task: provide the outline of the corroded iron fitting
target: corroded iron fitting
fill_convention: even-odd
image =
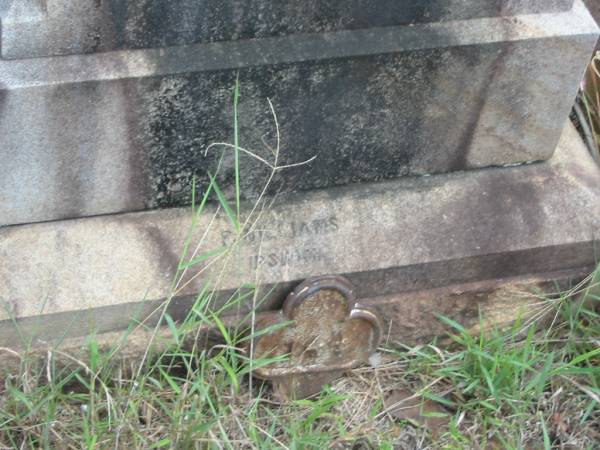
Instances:
[[[254,370],[254,376],[272,381],[276,394],[283,399],[296,399],[308,397],[319,392],[325,384],[330,383],[346,371],[366,362],[380,343],[382,332],[381,321],[375,311],[357,302],[352,284],[342,276],[330,275],[307,279],[293,290],[286,299],[279,314],[271,317],[257,324],[257,330],[265,329],[289,321],[288,325],[258,336],[254,339],[254,359],[285,357],[271,364]]]

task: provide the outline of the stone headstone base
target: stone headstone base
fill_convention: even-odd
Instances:
[[[547,162],[506,168],[496,168],[359,185],[281,197],[264,211],[256,227],[233,254],[232,263],[221,270],[206,270],[177,292],[167,311],[177,320],[185,316],[196,295],[210,278],[221,293],[231,292],[244,283],[255,283],[273,289],[258,311],[275,311],[289,291],[305,278],[326,274],[344,274],[355,286],[358,299],[372,299],[386,321],[391,335],[404,339],[415,333],[421,337],[439,334],[433,312],[470,311],[462,317],[478,321],[477,308],[491,297],[477,283],[496,285],[504,280],[533,279],[546,281],[557,272],[575,277],[590,271],[598,259],[597,241],[600,234],[600,172],[570,123],[565,129],[555,156]],[[29,342],[36,346],[95,333],[118,332],[156,309],[168,295],[191,220],[189,207],[0,228],[0,301],[0,347],[17,347]],[[204,236],[199,254],[231,243],[231,226],[226,216],[212,209],[201,215],[191,248]],[[446,295],[442,289],[464,284],[475,287],[473,295]],[[511,297],[503,296],[503,308],[516,316],[519,297]],[[250,299],[239,307],[240,311],[251,309]],[[188,270],[192,275],[202,264]]]
[[[440,315],[453,319],[474,333],[510,326],[520,319],[524,331],[533,321],[539,327],[555,316],[555,308],[540,301],[540,296],[546,294],[552,295],[560,289],[565,290],[583,278],[588,271],[584,269],[542,274],[531,277],[519,277],[453,285],[442,288],[422,290],[371,298],[362,298],[361,302],[380,312],[383,318],[384,344],[401,344],[410,345],[427,344],[436,336],[441,344],[447,341],[447,333],[453,331],[439,320]],[[22,358],[28,358],[28,363],[37,362],[43,368],[51,357],[55,365],[72,365],[75,359],[86,364],[90,356],[87,335],[73,338],[44,340],[40,338],[26,351],[22,348],[0,350],[0,375],[18,373],[22,364]],[[93,338],[102,352],[110,352],[123,363],[122,367],[135,367],[151,341],[155,355],[168,350],[175,340],[169,327],[154,329],[139,326],[127,331],[123,330],[96,334]],[[216,330],[204,325],[191,330],[183,345],[185,349],[202,348],[219,339]],[[226,327],[243,329],[249,326],[247,315],[233,315],[222,318]],[[266,320],[277,314],[274,310],[257,314],[257,320]],[[53,352],[58,348],[61,352]]]

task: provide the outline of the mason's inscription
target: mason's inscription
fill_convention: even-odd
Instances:
[[[253,271],[261,267],[265,267],[272,269],[297,265],[302,265],[326,262],[327,258],[323,249],[316,247],[301,247],[299,248],[285,248],[273,251],[263,254],[252,255],[250,258],[250,266]]]
[[[323,219],[315,219],[307,222],[301,221],[294,221],[290,222],[291,231],[292,237],[308,236],[315,235],[324,235],[334,233],[339,230],[338,220],[336,216],[331,216]]]
[[[339,223],[338,219],[334,214],[328,217],[308,220],[293,220],[288,221],[276,220],[267,221],[268,226],[263,229],[259,228],[245,236],[245,241],[249,243],[262,243],[278,239],[292,239],[316,236],[322,236],[335,233],[339,230]],[[232,245],[236,233],[230,230],[223,230],[221,233],[221,239],[224,246]]]
[[[336,215],[330,215],[325,217],[305,220],[297,219],[284,220],[278,217],[271,217],[265,221],[265,227],[259,226],[243,238],[246,247],[251,253],[248,260],[249,267],[253,270],[264,268],[274,270],[299,265],[308,265],[318,263],[325,263],[330,260],[323,245],[320,245],[321,237],[337,233],[341,227]],[[236,234],[233,230],[224,230],[220,232],[223,246],[233,245]],[[311,236],[315,238],[315,243],[310,241]]]

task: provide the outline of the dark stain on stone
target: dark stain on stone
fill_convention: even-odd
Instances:
[[[444,287],[448,285],[505,278],[567,270],[581,270],[581,274],[590,273],[596,263],[597,259],[593,249],[589,242],[570,244],[504,252],[499,247],[498,252],[445,261],[437,261],[428,263],[391,268],[383,270],[348,273],[342,274],[355,285],[357,298],[371,298],[374,292],[379,296]]]
[[[4,112],[5,106],[6,98],[8,94],[8,90],[4,84],[0,83],[0,123],[4,115],[3,112]]]
[[[240,144],[271,161],[272,156],[261,140],[263,136],[274,146],[274,127],[266,99],[272,99],[278,116],[282,139],[279,165],[291,164],[317,157],[317,161],[276,174],[270,193],[300,191],[367,181],[378,181],[422,172],[425,166],[428,174],[467,169],[467,154],[480,123],[480,117],[495,80],[502,71],[510,46],[493,44],[476,49],[461,47],[408,52],[345,59],[250,67],[239,71],[242,94],[239,107]],[[231,98],[237,72],[231,70],[170,76],[145,80],[140,92],[145,92],[142,106],[146,171],[150,180],[147,207],[188,206],[191,200],[191,181],[196,176],[201,194],[208,182],[207,171],[214,171],[219,157],[223,154],[223,165],[217,179],[226,196],[233,197],[233,151],[213,148],[205,157],[204,150],[212,142],[233,142]],[[241,154],[242,195],[247,199],[256,199],[271,171],[264,164]],[[460,98],[461,87],[471,90],[465,105],[476,104],[465,114],[454,114],[461,107]],[[482,80],[478,86],[471,86],[470,77],[464,77],[464,65],[480,72],[475,78]],[[452,83],[451,88],[434,91],[422,89],[444,79]],[[463,72],[448,77],[446,61],[457,61]],[[426,108],[443,110],[440,118],[431,120],[427,117]],[[423,136],[429,137],[431,142],[424,142]]]
[[[262,0],[187,0],[174,2],[170,0],[93,0],[91,7],[102,22],[101,33],[93,35],[101,42],[96,48],[88,46],[88,51],[104,51],[124,49],[152,48],[231,40],[244,40],[304,33],[318,33],[376,27],[381,27],[498,16],[507,14],[549,12],[568,9],[569,0],[415,0],[409,1],[387,0],[349,0],[342,2],[335,0],[279,0],[273,3]],[[75,24],[80,36],[89,34],[91,25],[87,23]],[[70,53],[69,47],[58,49],[58,53]],[[53,36],[47,36],[46,41],[51,41]]]
[[[144,235],[148,237],[153,244],[153,246],[156,251],[156,256],[162,272],[170,275],[175,276],[178,268],[180,257],[169,244],[170,240],[164,236],[163,232],[157,227],[151,224],[143,222],[139,222],[137,226]]]
[[[506,62],[507,55],[510,54],[511,45],[508,41],[501,44],[496,56],[487,70],[487,76],[479,78],[480,84],[474,105],[468,115],[467,123],[460,139],[458,147],[461,151],[455,153],[456,157],[454,161],[449,167],[449,171],[463,170],[469,167],[469,155],[472,147],[475,134],[479,129],[481,118],[488,101],[490,101],[489,95],[494,88],[495,81],[503,77],[503,69]],[[482,63],[479,60],[477,64]]]
[[[98,84],[90,82],[64,86],[55,86],[48,97],[47,102],[47,120],[45,130],[49,149],[62,152],[61,156],[56,158],[57,164],[55,173],[51,178],[54,183],[53,190],[58,193],[56,197],[61,204],[55,208],[61,213],[57,220],[82,216],[85,212],[86,188],[94,177],[92,170],[97,149],[95,145],[86,140],[85,134],[97,135],[94,129],[98,125],[94,107],[82,114],[66,112],[65,116],[81,119],[64,124],[60,109],[57,105],[62,105],[66,108],[77,108],[78,102],[70,101],[78,96],[89,99],[89,104],[95,104],[98,98]],[[70,128],[67,133],[62,132],[64,127]]]
[[[435,55],[422,56],[419,51],[368,57],[253,67],[240,70],[241,97],[238,110],[240,144],[272,162],[273,157],[262,141],[263,135],[270,146],[275,146],[275,129],[266,98],[272,99],[277,114],[282,138],[279,165],[294,164],[316,156],[317,160],[307,165],[287,170],[276,176],[270,193],[307,190],[357,182],[381,180],[410,174],[414,158],[420,158],[424,143],[412,139],[419,137],[429,93],[420,88],[428,85],[441,76]],[[185,206],[191,201],[191,179],[198,177],[200,189],[208,183],[207,171],[215,169],[219,156],[223,154],[223,164],[217,180],[227,196],[233,196],[234,167],[232,150],[214,148],[205,156],[204,151],[211,142],[233,142],[232,95],[237,71],[220,71],[163,77],[144,81],[146,94],[143,106],[148,173],[151,181],[152,197],[148,207]],[[243,153],[240,158],[242,191],[245,198],[253,199],[258,196],[272,169]]]
[[[107,0],[107,11],[114,30],[113,40],[115,49],[119,49],[126,48],[125,41],[125,37],[127,32],[128,12],[129,1]]]
[[[101,48],[102,44],[102,37],[101,30],[96,26],[91,29],[87,34],[85,41],[89,43],[83,48],[83,53],[95,53]]]
[[[139,84],[137,80],[127,80],[120,84],[122,92],[122,112],[126,126],[127,152],[127,186],[124,195],[128,197],[127,204],[129,210],[140,210],[145,208],[148,204],[148,200],[150,196],[148,185],[148,176],[146,170],[146,150],[144,147],[143,140],[140,136],[139,130],[143,129],[143,125],[140,121],[144,118],[140,114],[139,101],[140,95],[139,88]]]
[[[448,217],[461,231],[450,236],[432,235],[430,241],[434,245],[449,247],[448,253],[452,253],[451,249],[473,248],[472,241],[485,243],[477,251],[492,255],[502,249],[514,248],[517,241],[536,242],[547,215],[540,206],[538,189],[530,180],[520,179],[518,171],[508,180],[502,170],[496,169],[495,173],[485,177],[485,182],[480,181],[473,191],[466,192],[459,198],[454,197],[449,208],[439,205],[437,217]],[[510,251],[502,258],[495,258],[495,265],[486,268],[488,278],[499,278],[519,274],[511,272],[522,266],[522,256],[517,251]],[[471,268],[465,266],[460,269],[466,273],[479,270],[479,267]],[[490,230],[495,230],[494,235],[482,235]],[[433,224],[424,224],[425,229]]]

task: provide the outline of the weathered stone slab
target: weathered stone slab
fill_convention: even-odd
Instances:
[[[12,59],[68,54],[92,53],[115,50],[174,46],[217,41],[243,40],[303,33],[318,33],[345,30],[475,18],[564,11],[569,10],[574,0],[377,0],[315,1],[279,0],[275,2],[261,0],[141,0],[1,0],[0,15],[2,19],[2,57]]]
[[[216,263],[178,292],[169,312],[175,317],[184,317],[194,296],[210,278],[222,290],[232,290],[246,282],[278,287],[260,309],[273,309],[299,280],[322,274],[343,274],[355,285],[357,298],[382,296],[461,283],[591,267],[597,261],[596,242],[600,234],[600,172],[571,125],[565,131],[556,154],[548,162],[509,168],[499,168],[344,187],[285,197],[263,213],[262,219],[222,271]],[[16,318],[26,335],[83,335],[92,330],[109,331],[126,327],[133,317],[144,317],[155,309],[167,294],[191,220],[189,209],[164,210],[1,228],[0,233],[0,290],[5,309],[0,315],[0,345],[18,340],[11,318]],[[214,218],[210,212],[200,217],[195,243],[213,221],[199,253],[231,243],[231,225],[221,213]]]
[[[473,332],[498,329],[513,325],[517,319],[524,323],[534,317],[537,324],[545,317],[555,317],[549,305],[539,300],[539,295],[547,295],[551,298],[559,291],[564,291],[589,274],[586,270],[540,274],[533,277],[519,277],[447,286],[443,288],[423,290],[372,298],[362,298],[360,303],[384,312],[385,344],[417,345],[430,343],[435,336],[442,343],[451,330],[438,319],[440,315],[451,318]],[[46,333],[38,336],[31,346],[25,348],[17,343],[0,353],[0,375],[20,373],[23,356],[30,365],[37,359],[41,367],[45,367],[49,358],[58,367],[73,365],[73,358],[87,364],[90,357],[88,336],[70,338]],[[134,369],[139,363],[141,354],[145,353],[151,341],[153,351],[159,354],[172,348],[174,337],[170,328],[165,326],[157,329],[138,326],[126,331],[114,331],[94,335],[94,340],[103,352],[111,352],[114,360],[120,359],[124,368]],[[209,324],[199,324],[196,329],[191,329],[183,345],[187,349],[202,348],[219,336]],[[227,328],[241,331],[249,327],[251,318],[245,315],[226,315],[221,318]],[[266,311],[256,314],[256,321],[267,321],[277,319],[280,311]]]
[[[201,187],[207,183],[206,171],[214,168],[220,149],[203,154],[210,142],[232,140],[231,94],[238,73],[241,84],[240,117],[240,142],[263,157],[272,158],[261,139],[274,146],[275,130],[266,99],[271,98],[278,116],[282,139],[280,164],[294,163],[316,156],[316,161],[277,177],[273,186],[284,191],[299,191],[358,182],[369,182],[409,175],[435,173],[548,159],[552,154],[599,30],[579,0],[566,12],[488,18],[297,35],[144,50],[125,50],[103,53],[19,60],[0,60],[0,224],[15,224],[190,204],[192,177],[197,176]],[[257,196],[270,169],[253,158],[242,158],[242,194],[249,199]],[[220,182],[226,194],[232,194],[233,156],[227,149]]]

